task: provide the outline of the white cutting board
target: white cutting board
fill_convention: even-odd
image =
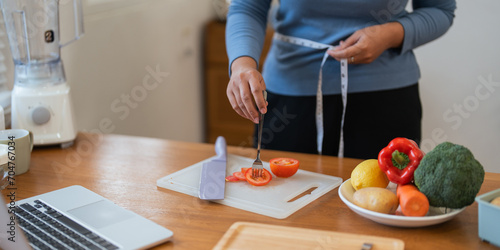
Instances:
[[[226,182],[225,189],[225,199],[215,202],[237,208],[271,217],[279,219],[283,219],[315,200],[324,194],[338,187],[342,182],[342,178],[307,171],[299,169],[297,173],[291,177],[287,178],[279,178],[273,175],[273,178],[270,183],[264,186],[253,186],[245,181],[233,182]],[[190,195],[198,198],[200,176],[203,162],[211,160],[212,157],[157,180],[157,186]],[[233,172],[240,171],[242,167],[251,167],[254,159],[228,154],[227,161],[226,175],[231,175]],[[291,200],[308,190],[317,187],[311,193],[294,200]],[[269,162],[263,162],[264,168],[270,171]]]

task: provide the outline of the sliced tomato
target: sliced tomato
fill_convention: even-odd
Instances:
[[[246,172],[249,168],[241,168],[241,171],[244,175]]]
[[[298,170],[299,166],[299,161],[295,159],[291,158],[274,158],[269,161],[270,163],[270,168],[274,175],[285,178],[293,176]]]
[[[241,172],[235,172],[234,171],[233,176],[239,179],[240,180],[246,180],[245,174]]]
[[[233,175],[229,175],[231,176],[227,176],[225,179],[226,181],[231,182],[236,182],[241,180],[239,179]]]
[[[271,181],[272,177],[271,173],[268,170],[264,169],[261,177],[253,178],[252,175],[252,169],[250,168],[246,171],[245,175],[247,182],[255,186],[262,186],[267,184]]]

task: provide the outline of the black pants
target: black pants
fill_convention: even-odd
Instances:
[[[411,86],[392,90],[349,94],[345,117],[344,130],[344,156],[363,159],[376,159],[380,150],[388,144],[394,137],[404,137],[415,140],[419,144],[421,137],[421,125],[422,111],[418,87],[418,83]],[[316,96],[299,97],[278,95],[268,91],[268,111],[264,119],[264,126],[262,138],[262,148],[305,153],[317,153],[316,130],[315,116]],[[340,95],[324,95],[323,100],[324,131],[323,154],[337,156],[340,136],[340,127],[343,105]]]

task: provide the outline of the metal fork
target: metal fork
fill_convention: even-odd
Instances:
[[[257,156],[255,161],[253,162],[252,167],[252,176],[253,178],[257,178],[262,176],[263,169],[263,165],[261,160],[260,157],[261,141],[263,125],[264,114],[260,113],[260,110],[259,113],[259,118],[258,131],[257,152]],[[264,100],[267,100],[267,92],[263,90]]]

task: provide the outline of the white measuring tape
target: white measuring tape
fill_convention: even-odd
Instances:
[[[319,75],[316,99],[316,116],[317,138],[317,150],[319,154],[321,154],[324,135],[323,121],[322,76],[323,67],[329,56],[326,51],[330,49],[333,49],[337,46],[328,45],[305,39],[283,35],[275,32],[274,39],[280,40],[288,43],[325,51],[319,71]],[[343,131],[347,100],[348,76],[348,66],[347,59],[341,59],[340,63],[341,83],[341,92],[343,105],[343,109],[341,123],[338,157],[344,157],[344,140]]]

